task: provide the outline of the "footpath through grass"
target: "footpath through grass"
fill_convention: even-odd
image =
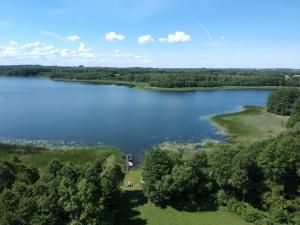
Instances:
[[[217,210],[215,211],[190,212],[184,211],[180,211],[171,207],[163,208],[158,207],[151,203],[149,203],[143,194],[142,189],[141,182],[141,168],[138,168],[131,171],[125,176],[124,184],[122,188],[124,192],[124,201],[122,201],[124,211],[122,213],[122,218],[126,219],[119,222],[120,225],[189,225],[245,225],[250,224],[236,216],[226,211]],[[133,182],[133,187],[127,187],[127,181]]]
[[[225,114],[213,116],[211,119],[211,121],[223,130],[229,137],[230,142],[242,141],[246,141],[251,142],[257,141],[273,136],[277,135],[287,129],[285,127],[288,117],[280,116],[270,113],[268,113],[264,107],[245,106],[243,111],[235,113]]]

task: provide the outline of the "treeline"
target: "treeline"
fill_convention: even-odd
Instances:
[[[300,122],[300,91],[299,89],[291,88],[287,88],[283,89],[280,89],[273,92],[269,95],[267,103],[267,110],[272,113],[285,116],[290,116],[288,123],[287,122],[288,127],[292,127],[299,122]]]
[[[249,222],[260,225],[267,224],[298,224],[296,214],[300,209],[299,185],[300,179],[300,131],[296,129],[274,138],[251,145],[242,144],[234,145],[221,145],[212,150],[193,152],[155,149],[146,153],[143,165],[143,179],[145,183],[143,187],[145,195],[155,204],[161,206],[170,206],[181,209],[190,210],[206,210],[215,207],[226,207],[233,213],[237,214]]]
[[[118,203],[121,193],[119,188],[124,176],[119,160],[113,155],[103,161],[98,160],[84,168],[79,168],[71,164],[54,161],[50,162],[47,168],[44,172],[40,172],[35,168],[25,165],[16,158],[0,160],[0,225],[52,225],[61,224],[84,225],[88,224],[99,225],[110,225],[115,224],[120,209]]]
[[[152,87],[171,88],[198,87],[210,87],[233,86],[300,86],[300,78],[296,75],[300,75],[300,70],[282,69],[204,69],[166,69],[144,68],[113,68],[91,67],[55,67],[33,66],[0,66],[0,74],[5,75],[27,76],[30,75],[44,76],[54,79],[106,81],[117,81],[141,83],[145,83]]]

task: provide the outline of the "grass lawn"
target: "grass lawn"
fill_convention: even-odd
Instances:
[[[140,213],[139,218],[147,222],[144,224],[153,225],[244,225],[249,224],[244,221],[236,216],[228,212],[224,211],[190,212],[178,211],[170,207],[163,209],[157,207],[152,204],[147,203],[145,205],[137,207],[136,210]]]
[[[219,211],[221,210],[213,211],[193,212],[181,211],[177,210],[171,207],[163,208],[158,207],[148,202],[143,193],[141,189],[142,188],[140,183],[141,177],[141,168],[138,168],[131,171],[126,175],[123,187],[122,188],[124,192],[124,200],[123,204],[128,204],[123,206],[124,210],[123,215],[125,214],[129,216],[126,221],[121,221],[120,224],[125,225],[245,225],[250,224],[236,216],[226,211]],[[129,188],[126,186],[127,181],[132,181],[134,184],[134,186]]]
[[[239,141],[247,141],[251,142],[261,140],[268,137],[276,135],[286,130],[285,125],[287,121],[288,117],[280,116],[270,113],[268,113],[264,107],[245,106],[243,111],[235,113],[226,114],[214,116],[211,119],[212,122],[222,129],[225,133],[229,135],[229,140],[234,142]]]

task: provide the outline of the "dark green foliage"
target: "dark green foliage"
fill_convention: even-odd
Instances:
[[[231,197],[227,194],[226,193],[222,188],[221,190],[217,191],[216,196],[216,201],[218,206],[222,207],[227,206],[229,201]]]
[[[165,190],[164,187],[169,188],[170,175],[174,164],[170,156],[167,151],[162,151],[158,149],[146,152],[144,159],[143,175],[143,179],[145,183],[144,188],[143,186],[146,195],[150,200],[157,204],[163,205],[168,201],[169,195],[168,193],[164,193]]]
[[[239,144],[240,145],[232,146],[228,145],[222,146],[214,150],[209,153],[209,169],[212,173],[212,176],[215,181],[220,189],[235,196],[237,198],[243,201],[246,200],[253,202],[256,202],[261,188],[263,178],[262,173],[260,169],[257,164],[257,159],[256,161],[257,154],[256,147]]]
[[[298,97],[295,101],[292,108],[291,115],[288,121],[288,127],[293,127],[295,124],[300,122],[300,97]]]
[[[210,168],[212,172],[212,176],[216,182],[218,186],[222,189],[228,187],[230,184],[230,178],[232,174],[232,160],[239,150],[235,148],[233,148],[228,145],[223,145],[214,150],[214,151],[210,152],[209,157],[209,162]]]
[[[0,192],[2,192],[4,188],[9,188],[13,185],[16,180],[27,184],[33,183],[37,181],[39,177],[37,169],[31,167],[27,167],[22,164],[16,157],[13,158],[9,160],[0,160]]]
[[[270,189],[265,193],[262,195],[263,209],[267,210],[269,212],[271,219],[277,223],[292,223],[292,216],[289,212],[297,212],[298,209],[299,211],[300,206],[296,199],[292,200],[284,198],[284,187],[281,185],[275,185],[271,183],[268,184],[268,185]]]
[[[282,135],[269,141],[265,147],[259,155],[258,159],[258,163],[264,174],[265,178],[277,184],[285,185],[285,187],[287,190],[296,188],[295,185],[299,184],[299,178],[297,175],[297,170],[300,164],[300,140],[299,135],[290,134],[286,135]]]
[[[209,160],[213,176],[218,184],[224,189],[216,193],[218,204],[222,206],[226,203],[228,195],[240,200],[245,201],[259,208],[259,210],[248,204],[241,203],[236,200],[233,202],[228,201],[228,208],[233,212],[243,217],[246,221],[258,224],[268,221],[268,224],[294,224],[295,213],[299,210],[299,191],[300,178],[297,173],[300,163],[300,142],[299,131],[290,131],[277,137],[249,146],[222,147],[216,151],[211,151],[209,155]],[[231,173],[221,172],[224,168]],[[234,155],[230,161],[230,153]]]
[[[79,80],[96,81],[109,81],[113,82],[118,81],[122,82],[145,83],[152,87],[169,88],[200,87],[242,86],[300,86],[300,79],[292,76],[299,73],[299,70],[291,70],[287,69],[283,70],[278,69],[274,70],[266,69],[207,69],[165,69],[143,68],[112,68],[90,67],[55,67],[33,66],[0,66],[0,75],[5,75],[30,76],[30,75],[47,77],[55,79]]]
[[[283,89],[280,89],[275,91],[270,95],[269,95],[267,103],[267,108],[268,112],[274,113],[280,115],[287,116],[291,114],[293,105],[295,101],[300,95],[300,91],[299,89],[291,88],[287,88]]]
[[[207,161],[205,152],[197,153],[189,153],[178,151],[179,152],[156,149],[146,153],[144,161],[143,172],[143,178],[145,183],[143,187],[146,196],[153,202],[158,205],[164,206],[169,204],[173,205],[182,202],[189,202],[191,203],[196,202],[202,197],[208,195],[212,188],[212,185],[209,177],[207,173]]]
[[[0,160],[1,175],[0,208],[0,225],[55,225],[74,224],[107,225],[114,224],[115,216],[119,210],[117,202],[120,196],[120,185],[124,177],[121,165],[113,154],[104,163],[100,161],[96,161],[91,165],[84,169],[78,168],[71,164],[63,164],[57,161],[52,161],[40,178],[37,170],[24,165],[18,160]],[[8,173],[12,179],[9,179]]]
[[[266,223],[267,214],[262,211],[259,210],[246,203],[240,202],[234,199],[230,199],[228,203],[228,208],[231,213],[232,211],[232,213],[240,216],[248,222],[253,223],[258,225],[267,224],[272,224],[276,225],[273,223]]]

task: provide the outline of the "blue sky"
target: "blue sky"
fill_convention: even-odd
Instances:
[[[0,0],[0,64],[28,64],[61,65],[111,66],[128,67],[133,66],[156,67],[206,67],[279,68],[300,68],[300,0],[253,0],[249,1],[235,0],[42,0]]]

